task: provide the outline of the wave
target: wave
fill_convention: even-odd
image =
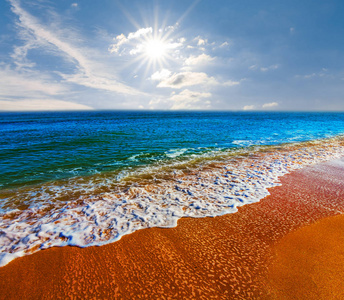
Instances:
[[[286,144],[275,146],[253,146],[225,151],[215,150],[197,155],[190,155],[179,160],[188,150],[173,150],[167,153],[171,155],[172,161],[160,162],[151,165],[114,172],[103,173],[87,177],[78,177],[63,181],[52,182],[23,189],[1,191],[2,202],[0,218],[0,265],[3,266],[16,257],[26,255],[49,247],[70,245],[82,247],[101,245],[119,240],[122,236],[143,228],[154,227],[174,227],[181,217],[198,217],[215,216],[236,212],[239,206],[255,202],[269,195],[268,189],[280,184],[278,178],[289,172],[308,165],[338,158],[344,156],[343,137],[339,137],[300,143]]]

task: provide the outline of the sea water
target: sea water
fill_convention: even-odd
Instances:
[[[268,188],[278,185],[278,178],[291,171],[307,165],[342,157],[344,153],[344,113],[286,113],[250,112],[137,112],[95,111],[91,112],[38,113],[1,113],[0,119],[0,265],[4,265],[16,257],[54,246],[74,245],[81,247],[104,244],[115,241],[136,230],[155,226],[164,227],[174,227],[180,217],[195,217],[214,216],[236,212],[239,206],[258,201],[268,195]]]

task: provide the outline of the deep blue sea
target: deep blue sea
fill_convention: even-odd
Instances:
[[[344,157],[344,113],[234,112],[167,112],[123,111],[91,111],[86,112],[18,113],[0,113],[0,267],[17,257],[54,246],[74,245],[82,247],[105,244],[116,241],[124,235],[143,228],[176,226],[178,218],[213,216],[236,212],[239,206],[259,201],[269,194],[268,189],[279,184],[279,177],[287,173],[305,166]]]
[[[191,155],[197,155],[216,150],[223,150],[254,145],[274,145],[285,143],[306,141],[334,136],[344,133],[344,113],[293,113],[241,112],[131,112],[106,111],[100,112],[25,113],[0,113],[0,188],[5,189],[37,184],[58,179],[91,175],[96,173],[120,170],[166,161],[187,159]]]

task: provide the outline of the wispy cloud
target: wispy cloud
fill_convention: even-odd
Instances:
[[[235,86],[239,85],[241,81],[235,81],[229,80],[225,82],[222,84],[225,86]]]
[[[226,40],[226,42],[223,42],[219,47],[221,48],[229,46],[229,44]]]
[[[65,84],[58,83],[54,83],[55,80],[47,74],[43,74],[35,71],[25,70],[13,70],[7,65],[0,67],[0,77],[1,81],[0,88],[0,111],[18,111],[67,110],[78,110],[93,109],[89,106],[59,99],[57,99],[72,94]]]
[[[91,110],[92,108],[88,106],[76,103],[53,99],[29,99],[12,101],[4,100],[0,99],[0,111],[52,111],[87,110]]]
[[[260,71],[265,72],[278,69],[279,67],[279,65],[277,64],[272,65],[267,67],[262,67],[261,66]]]
[[[63,32],[62,29],[57,32],[42,24],[37,19],[22,8],[17,0],[9,0],[12,6],[12,10],[18,17],[17,26],[21,28],[22,32],[26,37],[27,43],[16,56],[22,60],[30,47],[40,47],[47,50],[53,47],[56,55],[59,55],[68,60],[74,64],[76,73],[72,74],[67,74],[59,73],[66,81],[77,84],[98,89],[133,95],[143,94],[139,92],[139,91],[120,82],[110,74],[100,70],[99,66],[100,62],[95,62],[84,54],[88,51],[80,47],[74,45],[64,37],[60,36]]]
[[[276,70],[280,67],[278,64],[274,64],[269,66],[263,66],[259,67],[258,65],[254,64],[249,67],[250,70],[258,70],[262,72],[264,72]]]
[[[52,82],[53,80],[50,76],[39,73],[32,71],[23,71],[11,70],[9,66],[4,67],[0,68],[0,76],[1,80],[0,91],[0,96],[4,98],[14,98],[27,97],[38,98],[42,97],[44,98],[48,97],[57,96],[68,92],[68,88],[61,84]]]
[[[335,77],[329,73],[327,68],[322,68],[322,70],[318,72],[315,72],[303,75],[295,75],[295,78],[309,79],[314,78],[331,77]]]

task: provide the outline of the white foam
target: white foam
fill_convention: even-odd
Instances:
[[[170,151],[166,152],[166,156],[171,157],[169,158],[174,158],[179,156],[185,153],[188,149],[184,148],[185,149],[178,149],[168,150]]]
[[[155,175],[153,179],[136,180],[130,184],[123,182],[117,182],[115,177],[107,176],[94,177],[89,181],[82,179],[71,181],[63,186],[44,187],[31,194],[30,207],[22,211],[13,210],[2,215],[0,222],[0,265],[3,266],[16,257],[54,246],[73,245],[83,247],[94,245],[101,245],[118,240],[124,235],[139,229],[151,227],[175,227],[180,217],[196,217],[215,216],[237,212],[237,207],[250,203],[256,202],[270,194],[267,189],[279,184],[278,178],[291,171],[307,165],[339,158],[344,155],[344,148],[340,143],[340,139],[333,139],[306,145],[302,147],[286,146],[281,150],[270,152],[251,152],[252,156],[238,156],[228,155],[226,161],[223,153],[217,158],[203,160],[197,165],[187,165],[184,170],[176,169],[155,169]],[[67,202],[57,199],[71,197],[72,201]],[[83,191],[81,195],[75,196],[76,191]],[[11,198],[7,202],[8,206],[15,198]],[[20,199],[21,193],[14,196]]]

